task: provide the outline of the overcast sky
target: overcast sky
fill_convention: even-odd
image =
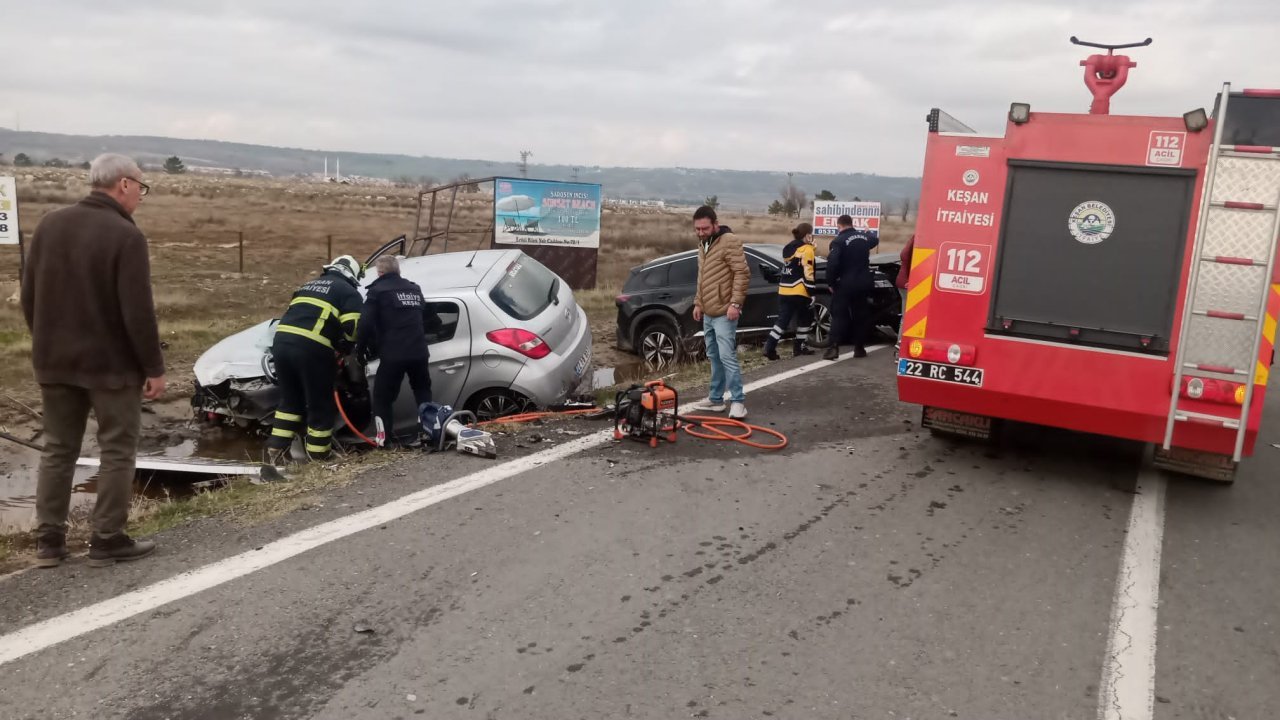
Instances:
[[[1154,37],[1154,45],[1129,52],[1140,64],[1111,106],[1115,113],[1175,115],[1209,103],[1223,80],[1240,87],[1280,87],[1280,2],[1256,0],[1033,0],[1005,1],[703,0],[323,0],[22,1],[6,2],[0,22],[0,125],[55,133],[160,135],[311,148],[516,161],[520,149],[533,150],[532,163],[920,174],[926,112],[936,105],[983,132],[1001,132],[1010,101],[1028,101],[1036,111],[1086,112],[1089,100],[1078,63],[1089,51],[1068,44],[1070,35],[1111,44]]]

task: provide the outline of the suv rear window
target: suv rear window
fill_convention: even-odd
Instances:
[[[508,315],[519,320],[528,320],[537,316],[551,304],[553,284],[559,280],[550,270],[529,256],[522,254],[509,264],[500,280],[490,292],[489,297]]]
[[[670,271],[670,284],[674,286],[691,285],[695,285],[697,281],[698,267],[696,258],[690,258],[672,263]]]
[[[649,268],[638,268],[633,270],[623,288],[623,292],[639,292],[645,289],[658,289],[665,288],[672,284],[681,284],[673,278],[679,267],[683,264],[693,264],[694,270],[694,276],[696,280],[696,263],[691,261],[673,263],[669,262]]]

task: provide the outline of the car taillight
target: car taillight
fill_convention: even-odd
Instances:
[[[912,339],[907,345],[907,354],[914,359],[966,366],[973,366],[976,361],[976,350],[975,346],[953,343],[937,340]]]
[[[551,352],[551,348],[537,335],[526,330],[515,328],[506,328],[488,332],[486,335],[487,339],[496,344],[512,349],[532,359],[539,359],[545,357]]]
[[[1191,399],[1230,405],[1243,405],[1246,392],[1246,386],[1242,384],[1223,380],[1193,377],[1183,377],[1180,396]]]

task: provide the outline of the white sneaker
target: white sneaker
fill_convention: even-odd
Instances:
[[[732,402],[730,408],[728,418],[738,420],[746,418],[748,413],[744,403],[740,402]]]
[[[708,400],[708,404],[705,409],[712,412],[723,412],[727,407],[723,400]]]

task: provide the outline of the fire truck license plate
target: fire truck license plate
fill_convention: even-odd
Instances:
[[[968,385],[975,387],[982,387],[984,371],[980,369],[919,361],[906,358],[899,358],[897,375]]]

